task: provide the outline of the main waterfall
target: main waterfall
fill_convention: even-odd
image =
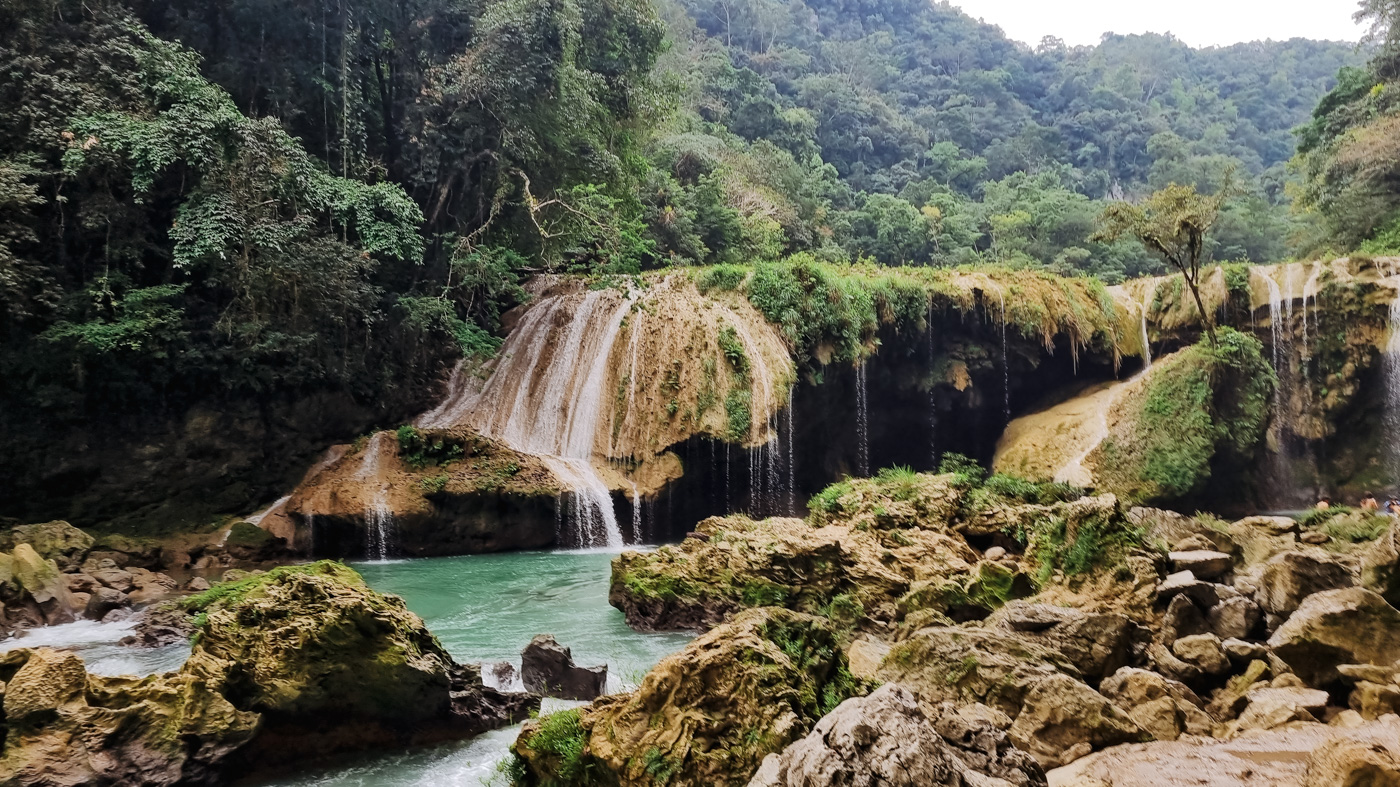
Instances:
[[[514,450],[540,457],[572,497],[567,507],[569,527],[583,545],[616,548],[624,544],[610,492],[595,468],[598,426],[604,411],[604,384],[609,372],[609,361],[624,319],[635,300],[612,289],[549,296],[531,308],[503,347],[500,360],[478,393],[465,389],[474,379],[458,370],[454,376],[451,393],[443,405],[420,418],[417,425],[424,428],[468,427],[487,437],[498,439]]]

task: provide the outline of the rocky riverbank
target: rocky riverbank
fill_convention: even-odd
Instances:
[[[681,545],[619,556],[614,563],[612,601],[635,627],[709,629],[708,634],[649,674],[639,691],[527,726],[516,746],[524,784],[579,784],[585,771],[619,784],[872,784],[872,773],[890,773],[881,784],[1047,784],[1144,785],[1145,762],[1163,759],[1163,784],[1230,783],[1207,765],[1231,751],[1293,751],[1274,784],[1390,784],[1400,777],[1400,740],[1393,736],[1400,699],[1400,612],[1394,608],[1397,526],[1358,515],[1293,519],[1255,516],[1231,523],[1147,508],[1126,508],[1112,495],[1084,496],[1069,487],[982,476],[964,464],[941,476],[888,471],[876,479],[843,482],[814,499],[807,520],[712,518]],[[772,678],[795,696],[772,696]]]

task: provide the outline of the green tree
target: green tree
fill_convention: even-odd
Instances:
[[[1212,315],[1205,309],[1199,291],[1199,277],[1207,256],[1207,237],[1232,191],[1228,183],[1215,195],[1202,195],[1194,187],[1172,184],[1154,193],[1139,204],[1116,202],[1109,205],[1101,215],[1101,228],[1092,239],[1110,243],[1126,236],[1136,238],[1151,252],[1162,257],[1165,262],[1180,273],[1191,292],[1213,346],[1216,342]]]

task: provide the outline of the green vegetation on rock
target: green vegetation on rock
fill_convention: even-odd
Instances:
[[[1221,329],[1217,347],[1203,341],[1154,365],[1144,387],[1119,406],[1126,412],[1121,422],[1111,426],[1110,434],[1089,457],[1097,469],[1101,490],[1113,492],[1132,502],[1179,500],[1201,491],[1217,466],[1237,468],[1254,456],[1262,440],[1277,379],[1256,338],[1230,329]]]

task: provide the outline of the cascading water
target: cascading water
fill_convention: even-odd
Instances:
[[[861,362],[856,365],[856,387],[857,409],[856,428],[857,450],[857,473],[862,477],[870,476],[869,451],[868,405],[867,375],[866,365]]]
[[[930,460],[930,467],[937,468],[939,464],[939,457],[937,441],[937,387],[932,380],[928,382],[928,405],[930,438],[929,442]],[[930,298],[926,320],[927,344],[927,367],[931,374],[935,365],[936,355],[935,340],[933,328],[933,302]]]
[[[443,405],[420,420],[419,425],[435,429],[464,424],[521,452],[539,457],[568,491],[568,500],[561,499],[561,527],[568,527],[570,538],[581,546],[619,548],[625,545],[609,489],[595,470],[595,438],[603,412],[609,356],[633,301],[610,290],[595,290],[582,295],[570,294],[547,297],[527,312],[520,326],[509,336],[500,361],[477,395],[451,395]],[[568,320],[561,339],[555,327]]]
[[[1387,344],[1383,362],[1384,377],[1386,388],[1385,397],[1384,423],[1390,476],[1400,478],[1400,269],[1390,268],[1386,270],[1388,280],[1396,289],[1396,295],[1390,302]]]
[[[383,442],[387,432],[380,432],[373,435],[366,446],[360,468],[356,474],[356,480],[365,485],[372,487],[373,491],[365,507],[365,553],[367,558],[373,560],[385,560],[392,556],[394,549],[394,517],[388,502],[387,484],[381,476],[381,465],[380,460],[383,450]]]
[[[1008,319],[1004,290],[997,289],[1000,301],[1001,337],[1002,364],[1004,376],[1003,392],[1004,396],[1004,421],[1009,424],[1011,420],[1010,385],[1008,339],[1007,331]]]
[[[1139,305],[1140,309],[1140,338],[1143,354],[1144,369],[1150,369],[1153,362],[1149,332],[1149,315],[1154,302],[1159,281],[1154,280],[1151,286],[1144,288],[1143,298]]]
[[[795,398],[796,384],[790,387],[788,395],[786,440],[787,466],[787,516],[798,516],[798,511],[796,498],[795,425]]]

